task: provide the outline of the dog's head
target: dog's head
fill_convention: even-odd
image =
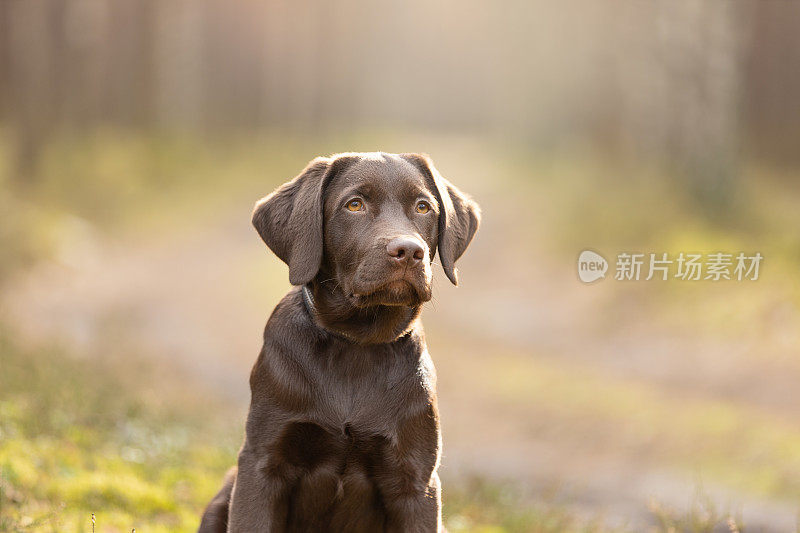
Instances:
[[[290,282],[295,285],[306,284],[319,275],[334,281],[356,308],[377,305],[417,305],[431,298],[431,264],[437,249],[443,269],[450,280],[457,285],[456,260],[463,254],[478,228],[480,217],[478,205],[441,176],[427,156],[416,154],[348,153],[313,160],[298,176],[258,202],[253,213],[253,224],[270,249],[289,266]]]

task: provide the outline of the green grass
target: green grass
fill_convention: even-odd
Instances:
[[[443,497],[444,520],[449,530],[454,533],[470,532],[477,533],[558,533],[563,532],[586,533],[605,531],[616,531],[604,526],[600,518],[589,520],[581,519],[566,507],[555,500],[555,495],[546,495],[537,499],[526,496],[512,483],[491,482],[480,478],[471,478],[444,488]]]
[[[242,431],[223,410],[204,403],[210,398],[198,390],[195,397],[184,391],[169,391],[161,387],[159,373],[141,362],[134,362],[132,354],[109,356],[105,360],[75,359],[57,348],[24,349],[14,343],[6,330],[0,333],[0,391],[0,531],[88,531],[91,512],[96,514],[99,531],[190,531],[198,525],[200,511],[219,484],[225,470],[235,461],[235,439]]]
[[[580,516],[559,501],[555,491],[541,495],[537,498],[523,495],[521,490],[512,483],[489,482],[480,478],[471,478],[444,492],[445,525],[451,533],[621,533],[635,530],[624,525],[613,527],[606,524],[602,515],[588,519]],[[654,500],[647,507],[653,523],[647,531],[670,533],[709,533],[723,531],[734,533],[743,533],[745,528],[740,517],[720,508],[698,487],[688,510],[680,511],[662,505]]]
[[[661,505],[657,502],[650,502],[649,509],[656,522],[656,529],[660,531],[673,532],[709,533],[723,531],[731,533],[743,533],[745,529],[741,517],[720,510],[716,504],[699,489],[695,495],[689,510],[685,512],[677,512],[673,509]]]

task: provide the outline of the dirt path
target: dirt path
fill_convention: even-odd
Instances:
[[[261,331],[268,314],[287,287],[285,267],[269,255],[248,224],[249,198],[218,219],[209,219],[205,227],[166,232],[153,241],[110,243],[83,229],[63,241],[62,261],[39,266],[4,296],[4,311],[31,340],[58,338],[84,353],[107,349],[118,342],[134,343],[155,357],[173,360],[245,408],[248,398],[247,375],[260,347]],[[729,367],[705,373],[702,369],[720,362],[714,350],[733,350],[719,343],[703,347],[698,339],[675,340],[640,323],[621,331],[599,334],[591,328],[611,286],[590,290],[576,282],[572,271],[543,261],[536,250],[521,246],[504,229],[519,223],[497,208],[499,198],[484,190],[484,210],[489,214],[470,254],[462,261],[462,287],[455,290],[437,273],[437,298],[426,312],[426,326],[433,342],[464,331],[486,343],[497,343],[536,357],[557,358],[596,366],[613,376],[634,376],[659,386],[724,398],[754,371],[744,357],[731,357]],[[586,441],[538,430],[530,421],[537,411],[521,404],[512,408],[480,394],[482,370],[491,363],[491,353],[434,353],[440,375],[446,449],[443,473],[453,478],[474,474],[518,481],[536,493],[557,486],[568,505],[589,516],[603,515],[612,523],[640,526],[648,521],[646,504],[650,497],[678,509],[691,503],[695,478],[627,454],[625,449],[595,445],[593,435],[585,435]],[[762,500],[706,484],[705,489],[723,508],[740,509],[748,526],[778,531],[791,530],[796,522],[796,505]],[[767,408],[792,409],[777,387],[750,387],[745,395]],[[787,382],[796,376],[764,364],[757,371],[766,376],[763,383]],[[699,355],[689,358],[674,357],[675,350]],[[504,250],[500,261],[495,252]]]

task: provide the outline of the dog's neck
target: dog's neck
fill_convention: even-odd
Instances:
[[[391,343],[415,328],[421,311],[421,306],[389,306],[379,305],[361,308],[353,306],[339,287],[314,280],[302,288],[305,304],[318,326],[350,342],[361,344],[380,344]]]

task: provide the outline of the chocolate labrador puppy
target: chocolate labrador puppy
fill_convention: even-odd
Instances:
[[[266,324],[263,347],[250,376],[251,400],[244,443],[238,458],[238,469],[231,469],[222,489],[205,509],[200,532],[364,531],[431,532],[442,531],[438,469],[441,443],[435,385],[436,378],[419,318],[422,304],[431,299],[432,262],[438,248],[440,262],[449,280],[457,284],[455,261],[463,254],[479,226],[479,206],[440,175],[427,156],[415,154],[351,153],[314,159],[299,175],[257,203],[252,222],[270,249],[289,266],[289,280],[295,286],[277,306]]]

